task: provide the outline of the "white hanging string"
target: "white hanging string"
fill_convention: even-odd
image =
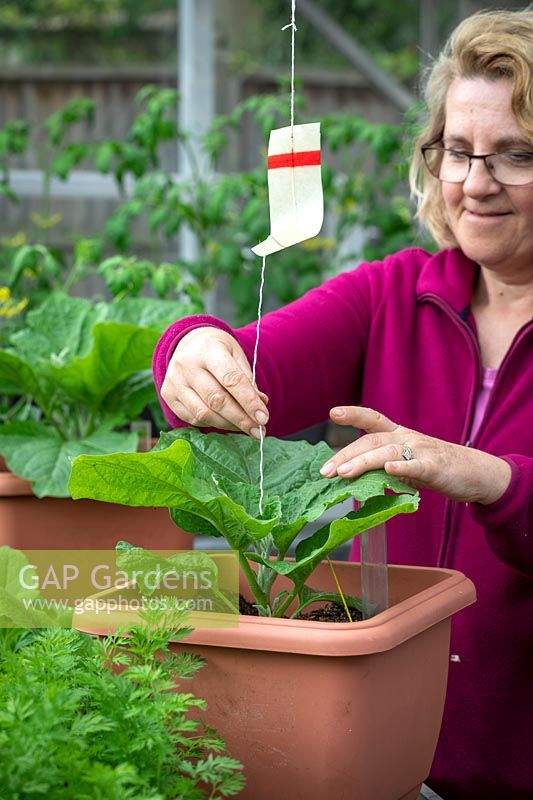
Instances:
[[[294,152],[294,116],[295,94],[295,33],[297,29],[295,22],[295,16],[296,0],[292,0],[291,15],[291,22],[282,28],[283,31],[291,27],[291,101],[290,105],[291,121],[291,152]],[[262,313],[263,293],[265,277],[266,256],[263,256],[260,287],[256,329],[256,338],[253,357],[252,380],[257,389],[256,378],[256,371],[259,343],[261,317]],[[261,516],[263,512],[264,484],[264,445],[265,431],[263,426],[260,426],[260,485],[259,512]],[[295,197],[294,170],[292,172],[292,186],[293,208],[296,204]]]
[[[256,379],[256,372],[258,352],[259,343],[260,325],[262,310],[264,282],[265,276],[266,256],[263,256],[262,263],[260,287],[256,329],[256,336],[253,359],[252,376],[252,382],[257,388]],[[264,480],[264,428],[260,425],[260,487],[259,510],[261,516],[263,512]]]
[[[295,34],[297,30],[295,22],[295,14],[296,0],[292,0],[291,18],[291,22],[286,25],[282,28],[283,31],[291,27],[291,129],[294,129],[294,97],[295,93],[294,89],[295,79]]]
[[[297,28],[295,21],[295,16],[296,0],[292,0],[291,15],[291,22],[286,25],[282,28],[283,31],[291,27],[291,99],[290,104],[291,124],[291,152],[294,152],[294,117],[295,95],[295,35]],[[292,172],[292,190],[293,210],[296,214],[296,198],[294,176],[294,169]]]

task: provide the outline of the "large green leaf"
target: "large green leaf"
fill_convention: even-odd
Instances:
[[[265,464],[263,514],[259,513],[259,442],[238,434],[203,434],[192,427],[163,435],[156,449],[148,453],[79,458],[74,463],[69,487],[73,497],[86,497],[129,505],[169,506],[175,523],[197,533],[217,533],[225,537],[232,547],[243,551],[270,533],[282,556],[294,538],[307,522],[319,518],[324,510],[349,497],[354,497],[364,504],[371,498],[379,497],[385,510],[390,506],[386,489],[417,495],[415,491],[381,471],[367,474],[355,480],[325,479],[319,473],[320,466],[333,454],[326,444],[310,445],[306,442],[290,442],[267,437],[264,443]],[[409,498],[409,511],[416,507],[416,498]],[[393,513],[408,510],[407,501]]]
[[[133,325],[113,322],[102,322],[95,325],[92,331],[93,338],[91,350],[83,357],[73,359],[63,366],[50,366],[49,373],[54,381],[66,394],[83,402],[91,408],[97,409],[101,404],[105,396],[132,374],[150,368],[153,351],[160,335],[153,329],[144,329]]]
[[[135,506],[170,507],[175,522],[186,529],[196,531],[196,519],[205,520],[209,533],[214,529],[224,536],[233,548],[241,550],[270,533],[281,517],[279,498],[266,501],[263,515],[259,517],[259,488],[246,483],[228,480],[227,475],[210,471],[201,465],[201,461],[187,440],[176,440],[167,449],[129,455],[117,453],[106,457],[81,457],[74,462],[69,489],[74,498],[88,497]]]
[[[36,421],[27,420],[0,426],[0,452],[4,455],[8,468],[15,474],[22,478],[31,481],[34,493],[39,496],[69,497],[68,484],[72,460],[81,454],[100,454],[118,451],[135,451],[137,444],[137,437],[135,433],[121,433],[99,430],[91,436],[80,440],[65,440],[56,430]]]
[[[191,307],[185,303],[158,300],[151,298],[139,298],[125,299],[108,303],[102,302],[95,304],[85,299],[72,297],[56,291],[40,307],[28,313],[25,328],[11,336],[13,350],[30,363],[44,364],[49,363],[56,366],[67,364],[74,359],[86,356],[92,348],[94,327],[97,323],[110,322],[121,323],[142,328],[149,328],[160,333],[173,322],[191,312]]]
[[[0,550],[0,627],[32,628],[37,627],[52,627],[60,625],[70,626],[72,618],[72,611],[50,608],[45,611],[40,606],[41,597],[38,588],[27,588],[28,584],[37,577],[36,569],[29,569],[29,561],[21,551],[2,546]],[[21,580],[21,572],[25,567],[24,580]]]
[[[162,330],[189,309],[183,304],[140,298],[94,304],[87,300],[54,293],[40,308],[28,314],[26,327],[11,337],[13,350],[9,353],[1,353],[0,375],[12,382],[16,380],[24,393],[34,396],[37,377],[52,382],[55,390],[60,389],[67,398],[84,404],[92,411],[99,411],[112,417],[115,422],[133,419],[146,404],[154,399],[154,389],[148,389],[148,373],[154,348]]]
[[[8,394],[22,394],[32,398],[38,403],[43,402],[42,391],[38,376],[30,364],[20,357],[10,352],[4,350],[0,350],[0,380],[9,390]]]
[[[158,401],[151,370],[147,369],[135,373],[116,386],[103,398],[100,409],[101,414],[113,421],[113,426],[121,425],[138,418],[142,410],[151,403]]]
[[[307,523],[320,518],[325,510],[351,497],[362,503],[389,490],[401,493],[409,492],[417,494],[401,481],[381,471],[368,472],[353,481],[339,478],[328,479],[320,475],[319,469],[334,453],[324,441],[312,446],[305,441],[285,442],[269,436],[264,442],[264,490],[266,498],[278,498],[281,505],[281,518],[272,531],[274,542],[282,557],[286,553],[295,536]],[[237,434],[203,434],[194,428],[185,428],[162,434],[156,449],[164,449],[177,440],[189,442],[195,454],[195,476],[208,481],[213,474],[230,485],[242,483],[258,488],[260,480],[259,444],[256,440]]]
[[[124,505],[137,506],[172,507],[179,499],[183,492],[181,475],[190,457],[190,451],[183,443],[178,443],[170,450],[157,456],[153,450],[148,453],[137,453],[131,456],[110,456],[102,458],[80,458],[75,461],[69,484],[71,495],[76,499],[83,497],[96,497],[107,502],[116,502]]]
[[[60,432],[43,424],[21,429],[11,427],[0,432],[0,450],[5,453],[10,467],[15,474],[31,480],[38,495],[66,496],[71,459],[81,453],[107,453],[119,450],[134,451],[136,439],[134,435],[103,433],[137,418],[145,406],[157,400],[150,369],[153,352],[161,331],[171,322],[191,309],[184,304],[141,298],[94,304],[82,298],[73,298],[61,293],[53,293],[40,307],[27,315],[25,328],[12,335],[9,349],[0,350],[0,383],[11,394],[19,394],[35,404]],[[87,432],[82,441],[69,441],[75,430]]]
[[[28,313],[25,328],[11,336],[11,343],[16,352],[30,364],[35,365],[66,363],[76,357],[81,357],[87,354],[91,346],[93,325],[99,320],[106,317],[106,304],[93,305],[89,300],[70,297],[62,293],[53,293],[40,307]]]
[[[215,537],[223,537],[223,533],[216,528],[213,524],[202,516],[181,509],[171,508],[170,513],[172,519],[177,526],[188,532],[194,533],[198,535],[203,535]]]
[[[125,298],[106,305],[106,320],[132,324],[145,328],[153,328],[161,332],[177,320],[195,313],[196,308],[192,303],[180,302],[150,298]]]
[[[6,546],[0,546],[0,587],[5,590],[8,594],[21,598],[27,598],[34,599],[38,594],[38,590],[33,588],[27,588],[30,581],[34,581],[37,573],[36,567],[26,570],[27,576],[26,580],[21,581],[21,570],[29,564],[28,560],[22,552]]]

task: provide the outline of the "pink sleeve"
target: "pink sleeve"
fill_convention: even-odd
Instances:
[[[503,456],[512,468],[511,481],[506,491],[499,500],[489,505],[471,504],[469,508],[474,520],[484,527],[489,545],[497,557],[505,563],[525,575],[533,579],[533,458],[518,454]]]
[[[152,368],[154,380],[161,407],[166,418],[172,427],[184,427],[188,425],[175,415],[163,399],[160,392],[165,377],[169,362],[176,347],[181,339],[188,333],[197,328],[204,327],[216,327],[232,334],[232,329],[222,321],[209,315],[196,315],[179,320],[171,325],[163,334],[159,340],[154,351],[152,362]]]
[[[327,420],[332,405],[356,403],[360,395],[361,371],[372,311],[368,273],[374,266],[366,264],[351,272],[342,274],[326,282],[294,302],[265,316],[261,321],[256,384],[270,397],[268,435],[283,436]],[[210,325],[234,334],[252,364],[256,332],[256,322],[234,331],[221,320],[207,316],[195,316],[176,322],[163,334],[154,353],[153,370],[156,387],[159,394],[172,353],[182,337],[195,328]],[[163,411],[172,426],[184,425],[160,398]]]

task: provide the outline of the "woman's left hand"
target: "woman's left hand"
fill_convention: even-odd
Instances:
[[[335,454],[321,469],[321,474],[327,477],[338,476],[348,478],[356,477],[369,470],[382,469],[416,488],[426,488],[434,490],[458,502],[475,502],[486,504],[494,502],[502,496],[510,483],[511,471],[509,464],[502,459],[485,452],[434,438],[397,424],[375,410],[369,408],[353,406],[345,406],[331,409],[330,417],[336,424],[353,426],[367,433]]]

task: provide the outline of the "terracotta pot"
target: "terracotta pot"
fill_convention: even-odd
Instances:
[[[19,478],[7,470],[4,460],[0,456],[0,545],[26,550],[51,549],[74,549],[79,550],[114,549],[116,542],[122,539],[136,545],[152,549],[181,550],[193,549],[194,536],[181,530],[174,525],[166,508],[137,508],[88,500],[73,500],[69,498],[36,498],[29,482]]]
[[[237,628],[196,630],[183,645],[174,644],[176,652],[185,649],[204,656],[208,663],[193,680],[191,690],[207,701],[206,721],[217,729],[233,755],[244,764],[248,783],[241,800],[415,800],[430,769],[441,725],[448,670],[451,615],[476,600],[473,582],[453,570],[390,566],[389,571],[390,608],[370,620],[349,625],[241,616]],[[357,563],[335,562],[337,574],[345,591],[360,595],[360,571]],[[313,573],[308,585],[335,591],[329,568],[324,563]],[[288,585],[280,578],[279,588]]]

